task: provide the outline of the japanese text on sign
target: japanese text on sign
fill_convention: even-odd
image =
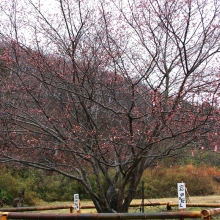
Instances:
[[[180,209],[184,209],[186,208],[186,204],[185,189],[185,183],[177,183],[178,197],[179,210]]]
[[[79,210],[79,194],[74,194],[74,210],[77,211]]]

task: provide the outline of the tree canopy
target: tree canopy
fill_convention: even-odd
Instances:
[[[126,212],[135,195],[135,191],[145,169],[155,165],[158,160],[168,157],[178,157],[182,149],[190,151],[194,145],[210,150],[219,144],[219,90],[220,74],[219,70],[220,32],[219,22],[220,2],[216,0],[201,0],[179,1],[156,0],[142,1],[110,0],[106,1],[98,0],[90,4],[81,0],[62,0],[51,2],[49,6],[37,1],[25,0],[18,3],[9,0],[0,2],[0,12],[4,21],[0,27],[1,51],[0,59],[1,83],[1,129],[0,162],[18,162],[36,168],[58,172],[79,182],[87,191],[94,203],[98,212]],[[91,172],[97,181],[95,187],[90,181],[88,176]]]

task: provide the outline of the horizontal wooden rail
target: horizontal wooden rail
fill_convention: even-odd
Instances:
[[[216,208],[220,207],[220,203],[188,203],[187,202],[186,207],[211,207]],[[178,206],[178,203],[166,203],[170,206]]]
[[[24,207],[8,208],[0,208],[0,213],[3,212],[15,212],[32,211],[39,211],[48,210],[65,209],[70,209],[70,213],[74,212],[73,211],[73,204],[68,204],[70,205],[65,205],[49,206],[42,206],[28,207]]]
[[[72,219],[96,219],[100,220],[113,219],[173,219],[194,218],[201,218],[202,216],[200,211],[196,211],[192,212],[171,212],[149,213],[108,213],[86,214],[80,214],[74,213],[70,214],[62,214],[38,213],[34,213],[10,212],[0,213],[0,220],[17,219],[36,219],[40,220],[51,219],[57,220],[57,219],[61,220]]]
[[[130,207],[134,207],[151,206],[157,206],[162,205],[171,206],[169,207],[174,206],[178,206],[178,203],[168,202],[152,202],[152,203],[136,204],[130,204],[129,208]],[[205,207],[216,208],[220,207],[220,203],[187,203],[186,206],[189,207]],[[93,205],[89,205],[91,206],[80,206],[80,209],[93,209],[96,207]]]
[[[150,203],[138,204],[130,204],[129,208],[130,207],[135,207],[150,206],[156,206],[163,205],[167,205],[172,203],[172,201],[170,202],[154,202]],[[83,205],[85,206],[80,206],[80,209],[95,209],[95,206],[93,205]]]
[[[139,207],[144,205],[145,206],[153,206],[166,205],[170,203],[173,203],[171,202],[153,202],[151,203],[137,204],[130,204],[129,208],[130,207]],[[80,209],[93,209],[96,207],[93,205],[87,205],[83,206],[80,206]]]
[[[208,219],[206,220],[211,219],[211,216],[219,215],[220,213],[220,208],[216,208],[216,209],[207,210],[203,210],[202,209],[201,214],[203,218],[204,219]]]
[[[33,219],[44,220],[49,219],[53,220],[80,219],[96,219],[100,220],[123,219],[175,219],[198,218],[202,218],[205,220],[210,220],[212,216],[219,215],[220,215],[220,207],[215,209],[198,211],[194,211],[188,212],[187,211],[171,212],[148,213],[103,213],[89,214],[85,214],[71,213],[67,214],[43,213],[35,213],[13,212],[0,212],[0,220],[19,219]],[[39,207],[30,207],[29,212],[31,208],[32,212],[33,211],[39,210]],[[40,207],[40,210],[46,210],[50,207],[48,205],[45,209],[41,209],[44,207]],[[53,205],[53,209],[58,209],[59,206],[54,207]],[[66,205],[61,207],[66,209],[67,205]]]
[[[49,206],[45,206],[27,207],[7,208],[0,208],[0,212],[15,212],[32,211],[40,211],[47,210],[66,209],[70,209],[70,213],[74,212],[73,211],[73,204],[68,204],[66,205]],[[168,202],[151,202],[153,203],[135,204],[130,204],[130,207],[142,207],[143,205],[146,206],[154,206],[165,205],[168,207],[174,206],[178,206],[178,203]],[[205,207],[216,208],[220,208],[220,203],[187,203],[186,206],[189,207]],[[93,205],[87,205],[83,206],[80,206],[80,209],[95,209],[95,206]]]

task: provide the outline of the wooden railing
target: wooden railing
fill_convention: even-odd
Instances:
[[[165,205],[169,211],[170,209],[170,207],[174,207],[176,206],[177,208],[178,204],[179,203],[174,203],[171,201],[169,202],[153,202],[141,204],[130,204],[129,208],[130,207],[134,207],[151,206],[156,206]],[[220,208],[220,203],[188,203],[187,202],[186,207],[205,207],[216,208]],[[95,209],[95,206],[93,205],[83,205],[85,206],[80,206],[80,209]],[[0,210],[1,212],[1,208]]]
[[[14,212],[33,211],[38,211],[51,210],[66,209],[70,209],[70,213],[73,213],[73,204],[67,204],[65,205],[48,206],[44,206],[26,207],[8,208],[0,208],[0,213],[3,212]],[[165,205],[167,208],[167,210],[170,210],[170,207],[177,207],[178,205],[178,203],[174,203],[171,201],[169,202],[156,202],[140,204],[130,204],[130,207],[134,207],[151,206],[158,206]],[[188,203],[187,202],[186,207],[203,207],[216,208],[220,208],[220,203]],[[87,209],[95,209],[95,206],[93,205],[82,205],[84,206],[80,206],[80,210]]]
[[[66,205],[48,206],[27,207],[9,208],[0,208],[0,220],[19,219],[36,219],[40,220],[49,219],[92,219],[106,220],[117,219],[176,219],[197,218],[201,218],[205,220],[210,220],[212,217],[220,214],[220,204],[215,203],[211,204],[206,203],[202,204],[192,203],[188,203],[186,207],[219,207],[214,209],[207,209],[199,211],[183,211],[173,212],[137,213],[99,213],[91,214],[73,213],[73,204]],[[155,202],[153,203],[135,204],[131,204],[130,208],[131,207],[147,206],[151,206],[166,205],[166,207],[178,206],[178,203],[166,202]],[[60,214],[50,213],[25,213],[25,211],[34,211],[53,210],[57,209],[71,209],[69,214],[58,213]],[[94,206],[81,206],[80,209],[94,209]]]
[[[194,218],[198,218],[206,220],[210,220],[212,216],[219,215],[220,213],[220,208],[216,209],[198,211],[186,212],[171,212],[149,213],[108,213],[86,214],[79,214],[75,213],[63,214],[39,213],[34,213],[12,212],[6,212],[0,213],[0,220],[19,219],[29,219],[48,220],[48,219],[52,220],[56,220],[79,219],[91,219],[91,220],[95,219],[102,220],[123,219],[179,219]]]
[[[14,212],[4,213],[0,214],[0,220],[17,219],[36,219],[40,220],[49,219],[53,220],[52,219],[56,220],[61,219],[96,219],[100,220],[123,219],[170,219],[197,218],[201,218],[201,212],[198,211],[194,212],[175,212],[149,213],[116,213],[84,214],[78,214],[74,213],[70,214],[61,214],[39,213],[30,213]]]
[[[25,207],[9,208],[0,208],[0,213],[3,212],[16,212],[33,211],[38,211],[51,210],[66,209],[70,209],[70,213],[73,213],[73,204],[66,204],[68,205],[64,205],[50,206],[41,206],[29,207]]]

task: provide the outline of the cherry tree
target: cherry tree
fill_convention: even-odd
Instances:
[[[0,2],[1,17],[5,20],[0,27],[1,49],[0,61],[1,81],[1,134],[0,162],[17,162],[40,169],[57,172],[79,182],[89,194],[98,212],[127,212],[143,173],[146,168],[152,167],[161,159],[178,156],[181,150],[191,151],[193,143],[214,145],[219,144],[219,87],[220,75],[219,71],[220,31],[219,23],[220,2],[216,0],[198,0],[183,1],[151,0],[147,1],[137,0],[128,1],[124,0],[92,1],[88,3],[82,0],[61,0],[44,3],[29,0],[17,3],[9,0]],[[95,183],[90,181],[89,175],[95,176]]]

